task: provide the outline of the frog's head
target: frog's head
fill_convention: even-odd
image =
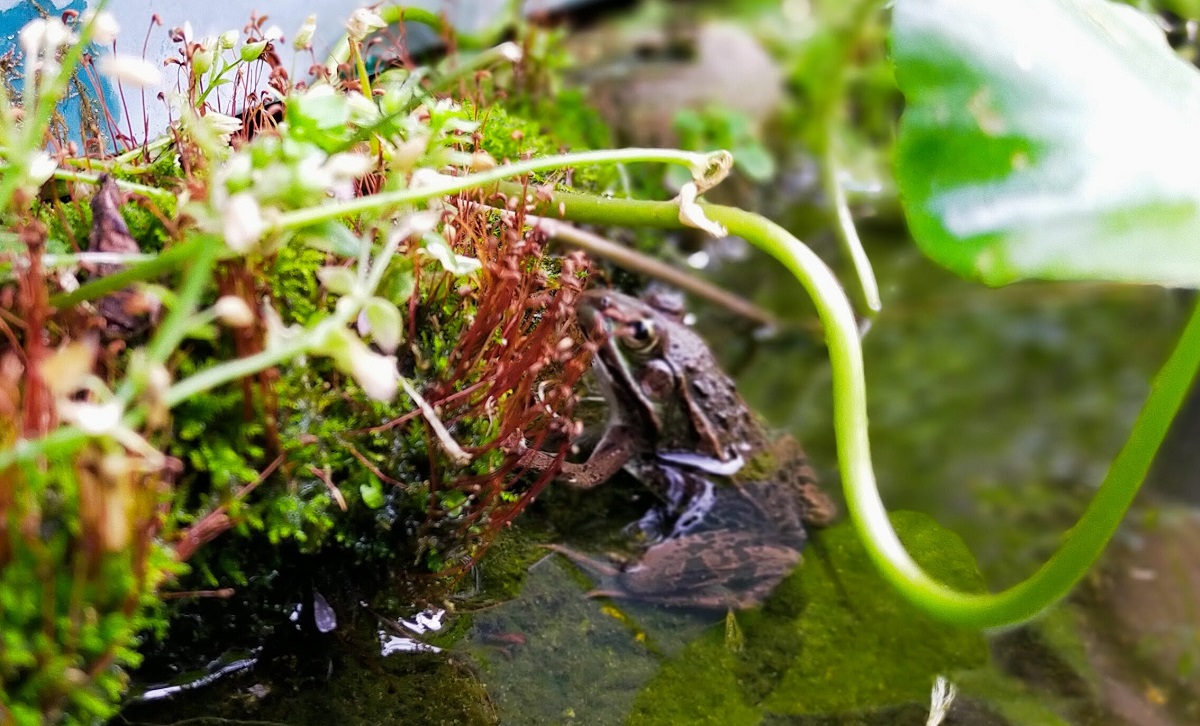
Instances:
[[[698,335],[682,323],[679,308],[657,305],[609,290],[587,290],[578,303],[578,318],[585,335],[597,345],[594,366],[611,405],[628,424],[645,427],[659,453],[681,452],[725,463],[738,457],[744,406],[727,376],[720,370],[709,348]]]

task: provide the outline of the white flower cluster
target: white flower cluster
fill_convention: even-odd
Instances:
[[[57,57],[60,50],[65,46],[78,42],[78,37],[57,17],[33,19],[19,31],[18,42],[24,55],[27,79],[33,79],[40,73],[45,77],[56,75],[60,71]]]
[[[222,231],[229,247],[236,252],[245,253],[255,248],[269,227],[268,218],[276,215],[279,207],[299,207],[319,196],[331,194],[347,195],[347,187],[374,168],[374,159],[363,154],[347,152],[330,155],[311,145],[296,159],[273,160],[255,167],[252,149],[236,152],[215,176],[213,191],[213,201],[222,222]]]

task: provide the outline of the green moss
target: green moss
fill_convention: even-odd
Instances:
[[[507,106],[502,103],[489,104],[485,111],[476,110],[474,114],[482,121],[480,147],[498,161],[516,161],[525,155],[540,156],[552,155],[568,151],[583,151],[611,147],[611,133],[597,112],[587,104],[582,92],[574,90],[560,92],[551,102],[524,98],[509,102]],[[580,191],[601,191],[617,189],[619,179],[615,166],[583,166],[572,175],[571,188]],[[534,174],[534,180],[539,183],[549,180],[546,176]]]
[[[57,461],[47,468],[28,467],[0,526],[0,551],[6,554],[0,574],[0,708],[13,704],[10,723],[34,726],[46,718],[68,724],[95,723],[111,715],[128,680],[125,670],[141,662],[138,633],[163,629],[163,611],[157,604],[156,589],[163,578],[180,570],[168,550],[152,540],[137,541],[157,506],[156,482],[144,482],[107,474],[97,466],[98,457],[79,462]],[[95,517],[96,488],[103,487],[111,502],[123,494],[126,498],[125,520],[112,514],[102,527]],[[37,704],[41,709],[21,707],[26,704]],[[89,456],[101,456],[97,448]]]
[[[322,304],[323,296],[315,273],[327,262],[327,254],[294,240],[281,248],[275,256],[269,278],[274,299],[287,303],[279,306],[280,314],[286,324],[308,325],[318,312],[325,310]]]
[[[50,253],[69,253],[75,251],[72,244],[80,250],[86,250],[92,223],[90,198],[70,199],[65,183],[57,187],[51,187],[55,196],[34,207],[35,216],[47,227],[48,239],[47,248]],[[156,252],[161,250],[171,241],[171,234],[163,224],[162,219],[172,219],[176,217],[177,205],[174,198],[157,197],[153,200],[133,199],[120,206],[120,210],[132,236],[143,252]],[[118,178],[144,184],[147,180],[145,175],[118,175]]]
[[[481,565],[480,594],[467,607],[477,604],[510,600],[518,596],[526,574],[532,565],[546,556],[547,550],[540,545],[549,538],[543,533],[532,533],[524,528],[509,528],[502,531],[489,548]]]
[[[917,612],[881,580],[857,539],[849,522],[820,533],[807,554],[805,563],[760,610],[737,614],[746,646],[736,653],[727,648],[724,629],[714,628],[666,664],[638,697],[629,724],[756,723],[765,715],[846,714],[927,701],[934,677],[985,664],[988,657],[985,641],[977,632],[948,627]],[[983,585],[972,558],[960,539],[921,514],[895,513],[891,519],[909,551],[934,576],[960,589],[979,590]]]

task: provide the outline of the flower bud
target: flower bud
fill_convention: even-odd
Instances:
[[[299,51],[304,50],[308,50],[312,48],[312,42],[316,27],[316,14],[310,14],[301,26],[296,35],[293,42],[294,49]]]
[[[248,304],[242,298],[232,295],[226,295],[219,298],[213,306],[212,311],[218,320],[231,327],[240,328],[250,326],[254,321],[254,315]]]
[[[352,345],[349,354],[350,372],[354,379],[370,398],[380,401],[392,401],[398,392],[398,381],[397,360],[395,356],[385,356],[372,351],[359,341],[357,345]]]
[[[214,55],[211,50],[200,50],[193,53],[191,60],[191,66],[193,74],[198,77],[207,72],[213,66]]]
[[[50,179],[57,169],[57,162],[50,154],[44,151],[39,151],[30,160],[28,171],[29,182],[33,185],[40,186]]]
[[[268,41],[261,41],[253,43],[249,43],[245,45],[240,49],[239,53],[241,60],[248,63],[257,60],[262,54]]]

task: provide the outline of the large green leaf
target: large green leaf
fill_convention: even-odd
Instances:
[[[958,273],[998,285],[1022,278],[1093,279],[1195,286],[1200,282],[1200,73],[1175,56],[1149,18],[1128,7],[1098,0],[895,0],[891,46],[898,82],[907,100],[898,147],[898,180],[914,237],[929,256]]]

